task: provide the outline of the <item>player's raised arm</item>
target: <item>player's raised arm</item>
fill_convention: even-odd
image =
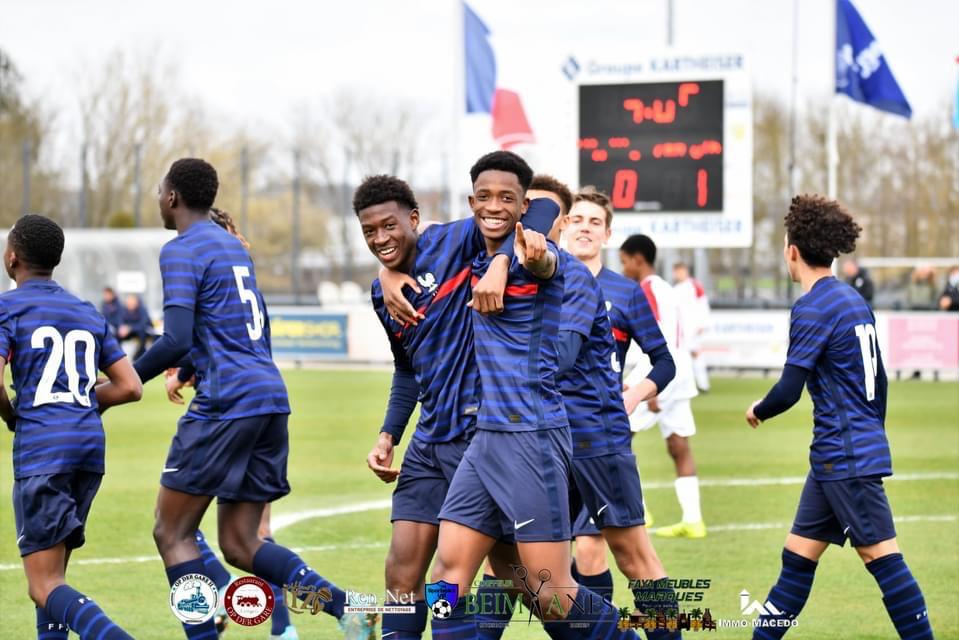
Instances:
[[[527,271],[535,277],[542,280],[550,280],[556,272],[557,262],[557,256],[554,248],[548,246],[545,236],[531,229],[524,229],[522,222],[517,222],[515,229],[514,251],[517,259]]]

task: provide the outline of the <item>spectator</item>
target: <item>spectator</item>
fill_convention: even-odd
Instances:
[[[937,298],[937,287],[935,279],[935,272],[933,268],[928,266],[921,265],[916,267],[911,276],[910,283],[907,289],[907,305],[909,309],[916,310],[930,310],[935,309]]]
[[[864,299],[871,307],[874,294],[874,285],[868,272],[865,268],[859,266],[855,260],[851,259],[843,263],[843,271],[846,278],[846,282],[854,288]]]
[[[939,309],[946,311],[959,311],[959,267],[954,267],[950,269],[946,286],[939,300]]]
[[[116,293],[111,287],[108,286],[103,288],[103,293],[101,307],[101,313],[107,321],[113,333],[116,334],[121,321],[121,308]]]
[[[154,335],[152,323],[148,313],[139,296],[134,294],[128,294],[125,299],[121,315],[121,323],[117,331],[117,337],[121,342],[136,341],[137,348],[132,360],[137,360],[146,350],[147,343]]]

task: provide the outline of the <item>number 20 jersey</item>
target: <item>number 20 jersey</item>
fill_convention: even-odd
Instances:
[[[867,476],[884,476],[892,474],[890,451],[884,428],[887,382],[876,337],[874,316],[868,305],[857,291],[832,276],[820,279],[795,302],[791,312],[789,345],[786,364],[808,369],[807,387],[814,406],[813,442],[810,448],[811,474],[818,480],[824,481]]]
[[[13,449],[15,479],[71,471],[104,472],[105,439],[94,390],[98,370],[106,369],[125,356],[105,320],[91,304],[78,299],[51,280],[29,280],[13,290],[0,294],[0,352],[11,368],[16,397],[17,426]]]
[[[185,416],[201,420],[228,420],[268,414],[289,413],[288,395],[281,376],[272,359],[269,322],[264,301],[256,285],[253,263],[247,251],[236,238],[212,222],[204,220],[196,223],[164,245],[160,255],[160,266],[163,282],[164,308],[176,306],[192,310],[194,314],[193,346],[190,355],[196,370],[196,395]]]

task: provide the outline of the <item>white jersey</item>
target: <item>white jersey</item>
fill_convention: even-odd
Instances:
[[[666,342],[676,368],[676,376],[659,395],[659,403],[667,403],[675,400],[688,399],[698,395],[694,377],[692,360],[689,347],[685,338],[685,325],[681,314],[679,294],[663,279],[655,274],[643,279],[640,283]],[[639,361],[623,382],[628,385],[639,384],[648,374],[652,367],[646,354],[641,354]]]
[[[695,278],[690,277],[685,280],[674,285],[674,290],[678,298],[684,333],[689,347],[692,352],[698,350],[702,333],[709,327],[710,306],[704,288]]]

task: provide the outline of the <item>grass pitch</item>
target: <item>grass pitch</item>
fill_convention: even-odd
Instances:
[[[768,390],[771,380],[715,379],[712,392],[693,401],[699,432],[692,441],[702,486],[703,511],[710,532],[705,540],[653,540],[671,577],[712,580],[698,607],[709,607],[714,617],[740,620],[739,595],[744,588],[761,601],[778,575],[780,550],[798,501],[811,433],[811,407],[807,398],[785,415],[752,431],[741,418],[747,405]],[[109,615],[140,640],[166,640],[184,637],[167,604],[169,588],[150,533],[160,470],[181,409],[167,402],[158,382],[148,385],[143,402],[107,413],[107,473],[89,519],[86,546],[76,552],[67,578],[72,585],[96,598]],[[903,553],[925,594],[936,637],[959,639],[959,383],[892,382],[887,425],[896,475],[886,483]],[[378,372],[286,371],[292,401],[290,478],[294,493],[274,505],[275,517],[389,499],[390,491],[365,467],[365,457],[378,432],[390,377]],[[387,508],[366,508],[355,513],[305,518],[276,532],[279,543],[298,548],[311,565],[343,588],[382,594],[383,563],[390,534]],[[831,548],[822,559],[809,602],[790,638],[894,638],[895,632],[882,605],[878,588],[852,549]],[[12,506],[6,498],[0,504],[0,588],[0,638],[35,639],[34,616],[16,548]],[[658,524],[670,524],[680,517],[672,483],[674,471],[657,430],[641,433],[635,440],[648,505]],[[329,616],[292,615],[303,639],[339,637]],[[516,618],[504,638],[543,638],[543,628]],[[267,638],[270,630],[266,624],[251,628],[230,627],[225,638]],[[0,489],[9,497],[13,472],[9,460],[0,471]],[[625,579],[616,573],[616,600],[621,606],[630,603]],[[730,638],[750,637],[747,629],[722,628],[710,634]],[[203,525],[209,537],[215,538],[215,515],[212,509]]]

